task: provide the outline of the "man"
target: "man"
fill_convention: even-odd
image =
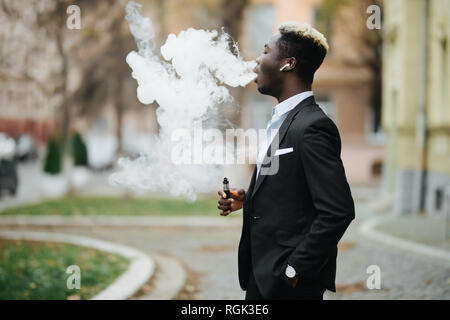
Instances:
[[[239,249],[239,279],[242,290],[246,290],[246,299],[322,299],[326,289],[335,292],[337,245],[355,215],[353,201],[340,156],[341,144],[338,129],[316,103],[311,88],[315,71],[321,66],[329,46],[322,34],[308,25],[291,22],[280,25],[278,34],[274,35],[264,47],[264,52],[257,60],[255,81],[260,93],[275,97],[279,103],[274,109],[272,118],[267,127],[268,143],[273,142],[259,156],[248,190],[231,189],[231,198],[227,199],[225,193],[219,190],[218,208],[222,210],[221,215],[225,216],[243,207],[243,226]]]

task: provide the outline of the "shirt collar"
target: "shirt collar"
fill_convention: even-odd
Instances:
[[[283,101],[274,107],[272,111],[272,118],[277,117],[279,117],[295,108],[298,104],[307,98],[311,96],[313,96],[313,91],[305,91],[290,97],[287,99]]]

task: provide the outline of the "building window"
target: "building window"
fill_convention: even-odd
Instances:
[[[376,144],[374,145],[384,144],[386,138],[385,133],[382,129],[381,124],[381,104],[376,105],[372,102],[368,115],[368,120],[369,124],[366,131],[367,133],[367,138],[370,144]]]
[[[328,5],[326,6],[321,6],[314,8],[314,27],[318,30],[324,35],[326,39],[330,39],[331,38],[332,28],[332,21],[334,17],[335,10],[337,10],[338,9],[333,6]]]
[[[444,200],[443,194],[443,190],[441,189],[437,189],[435,192],[435,210],[440,212],[443,206],[443,198]]]
[[[247,128],[261,129],[265,129],[269,120],[271,119],[271,114],[274,104],[271,98],[262,95],[258,93],[254,93],[251,97],[249,102],[247,106],[248,110],[248,119],[246,122]]]
[[[330,100],[328,96],[317,96],[316,101],[317,104],[319,105],[326,115],[336,123],[337,121],[337,116],[334,101]]]
[[[275,27],[275,11],[272,5],[250,5],[247,10],[247,17],[245,25],[245,36],[247,43],[246,49],[248,55],[256,58],[261,55],[264,49],[264,45],[273,34]]]
[[[445,108],[448,104],[448,80],[449,76],[448,71],[449,66],[448,63],[448,44],[447,37],[445,36],[441,39],[440,43],[441,55],[441,66],[440,70],[441,74],[440,79],[441,77],[441,90],[440,88],[441,94],[441,109]]]
[[[375,161],[371,164],[371,173],[372,177],[379,178],[381,177],[382,173],[382,161],[383,160],[379,159]]]

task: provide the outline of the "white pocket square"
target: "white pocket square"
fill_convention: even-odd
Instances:
[[[275,156],[282,155],[288,153],[293,152],[293,148],[291,147],[289,148],[280,149],[276,150],[276,151],[274,155]]]

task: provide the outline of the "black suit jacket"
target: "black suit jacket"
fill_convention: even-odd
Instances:
[[[328,118],[316,103],[314,97],[308,97],[291,110],[279,129],[279,149],[293,148],[293,152],[278,155],[278,171],[271,175],[259,175],[256,181],[256,166],[245,198],[243,209],[243,225],[238,254],[239,279],[242,290],[246,290],[251,269],[259,289],[265,299],[275,299],[284,285],[283,280],[285,269],[288,263],[295,268],[300,278],[298,286],[308,283],[318,285],[335,292],[335,281],[337,250],[337,245],[348,226],[355,216],[353,200],[340,156],[341,144],[338,130],[332,120]],[[265,158],[274,164],[274,155],[269,148]]]

